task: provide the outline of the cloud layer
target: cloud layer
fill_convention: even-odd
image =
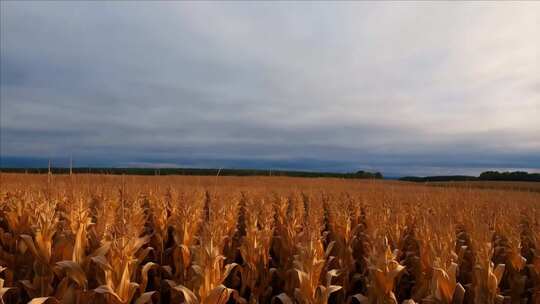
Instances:
[[[271,167],[345,171],[357,169],[375,169],[392,174],[475,173],[484,168],[518,168],[540,171],[540,3],[410,3],[295,3],[83,2],[1,2],[1,152],[4,166],[10,158],[59,158],[73,156],[82,165],[145,165]]]

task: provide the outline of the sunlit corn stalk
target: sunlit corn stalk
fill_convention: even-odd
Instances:
[[[419,262],[418,269],[414,269],[415,275],[415,285],[413,289],[412,300],[423,303],[448,303],[459,304],[463,302],[465,289],[457,280],[458,261],[460,260],[460,255],[454,252],[454,243],[455,235],[453,228],[452,220],[448,220],[436,223],[428,220],[434,216],[434,210],[430,208],[427,219],[421,221],[422,225],[417,230],[417,240],[419,244]],[[460,247],[460,254],[466,252]]]
[[[19,235],[24,245],[20,247],[21,253],[30,252],[34,259],[33,265],[34,275],[31,280],[22,280],[20,281],[31,298],[40,297],[46,297],[51,296],[55,288],[51,285],[54,278],[53,267],[55,262],[51,259],[54,249],[53,238],[56,232],[56,226],[58,222],[58,216],[56,212],[56,201],[45,200],[34,205],[33,214],[32,218],[34,223],[32,235],[25,234]]]
[[[237,263],[225,264],[225,258],[222,251],[227,240],[230,236],[226,234],[235,222],[234,217],[228,217],[218,216],[225,214],[219,211],[226,211],[217,209],[215,213],[211,212],[208,223],[202,227],[200,238],[200,244],[193,247],[194,259],[191,267],[194,273],[193,282],[193,288],[189,288],[184,285],[171,281],[168,282],[174,290],[181,294],[185,303],[196,303],[209,304],[224,303],[232,297],[237,302],[246,302],[240,296],[236,290],[230,289],[224,286],[223,283],[232,272],[239,271]],[[220,206],[225,210],[229,206]]]
[[[32,235],[32,222],[34,209],[36,201],[27,195],[31,194],[19,191],[16,193],[7,193],[2,196],[2,201],[0,205],[3,220],[0,229],[0,261],[5,267],[4,273],[6,277],[5,283],[12,287],[17,280],[26,279],[32,270],[32,261],[27,258],[33,259],[33,257],[25,255],[26,246],[20,237],[22,234]]]
[[[355,283],[354,274],[355,276],[355,261],[353,257],[354,250],[352,244],[356,241],[355,234],[355,230],[353,226],[351,207],[348,203],[342,204],[335,202],[329,204],[325,204],[325,210],[328,210],[327,216],[329,223],[327,229],[324,234],[325,239],[328,244],[333,244],[328,255],[332,258],[327,259],[325,267],[327,271],[333,269],[337,270],[338,277],[334,279],[334,283],[341,286],[343,295],[349,294]]]
[[[108,303],[120,303],[125,304],[130,303],[139,294],[138,300],[140,304],[150,302],[153,292],[144,292],[144,288],[140,288],[140,284],[136,283],[133,279],[137,274],[139,264],[143,261],[151,248],[141,248],[151,239],[148,235],[139,237],[144,230],[144,224],[146,220],[144,211],[141,200],[129,201],[125,196],[121,196],[117,206],[117,219],[112,227],[112,241],[110,249],[106,257],[102,256],[98,256],[92,257],[92,261],[100,267],[102,272],[99,277],[99,281],[101,285],[93,290],[96,294],[103,294]],[[143,276],[147,274],[148,268],[153,266],[154,262],[143,267],[147,272],[141,276],[143,282],[148,279]]]
[[[223,205],[221,210],[212,213],[210,222],[206,224],[200,238],[201,242],[199,246],[195,248],[195,256],[193,268],[199,281],[198,288],[197,287],[199,297],[204,300],[209,296],[213,289],[222,284],[229,274],[237,265],[236,263],[225,265],[225,257],[223,254],[223,250],[230,237],[228,233],[235,224],[235,212],[228,216],[230,217],[225,216],[229,206]]]
[[[458,266],[456,263],[452,262],[445,264],[441,259],[437,258],[434,262],[433,267],[433,271],[430,288],[430,295],[422,300],[422,303],[453,304],[460,304],[464,301],[465,289],[460,283],[458,283],[456,278]]]
[[[480,304],[486,304],[503,303],[504,297],[500,295],[498,286],[501,280],[505,270],[505,264],[499,264],[495,266],[491,260],[491,258],[493,251],[491,244],[486,244],[484,248],[479,248],[478,253],[478,258],[474,270],[474,279],[473,283],[474,289],[475,303]]]
[[[175,271],[174,278],[178,283],[191,287],[193,287],[189,281],[189,272],[192,262],[192,248],[196,242],[196,236],[200,229],[203,218],[203,208],[205,200],[204,193],[199,192],[191,195],[192,199],[188,202],[186,197],[179,197],[172,205],[171,216],[168,223],[173,230],[173,237],[175,245],[172,249],[173,262]]]
[[[375,246],[374,254],[369,257],[369,283],[367,295],[358,294],[353,296],[357,301],[363,304],[397,304],[398,302],[394,293],[395,289],[395,282],[398,277],[403,271],[405,267],[396,261],[397,252],[392,252],[388,241],[385,237],[381,245]]]
[[[473,285],[474,267],[476,262],[476,258],[474,253],[472,244],[470,236],[467,231],[463,225],[458,225],[456,228],[456,237],[455,252],[458,253],[458,258],[457,262],[458,266],[458,276],[457,281],[466,289],[465,298],[465,303],[470,303],[474,300],[472,296],[474,295]]]
[[[296,252],[296,244],[298,244],[300,233],[302,229],[302,224],[301,217],[294,215],[299,213],[293,211],[297,208],[293,206],[297,201],[280,197],[275,203],[275,227],[272,242],[272,246],[271,250],[273,263],[276,269],[276,274],[279,279],[275,281],[280,285],[273,284],[273,294],[279,294],[283,292],[292,297],[294,294],[294,278],[297,275],[292,271],[293,267],[294,256]]]
[[[92,225],[88,227],[88,234],[87,236],[89,249],[90,248],[94,250],[102,246],[107,242],[112,241],[112,228],[116,220],[115,211],[117,201],[104,196],[103,194],[98,195],[96,195],[90,198],[89,208]]]
[[[306,241],[298,245],[298,250],[294,262],[295,268],[298,278],[298,286],[295,290],[294,297],[298,303],[307,304],[327,304],[331,294],[341,289],[341,286],[332,284],[332,279],[338,275],[338,270],[335,269],[325,272],[325,264],[333,245],[330,245],[329,249],[325,252],[320,238],[314,235],[308,237]],[[323,282],[321,285],[321,278]]]
[[[354,260],[354,265],[353,267],[349,285],[349,295],[364,293],[367,293],[368,279],[368,275],[369,275],[367,259],[370,253],[372,247],[369,235],[367,231],[368,227],[365,208],[361,208],[360,215],[352,232],[352,238],[350,244],[352,256]]]
[[[245,225],[246,233],[239,248],[242,257],[241,278],[241,285],[240,294],[244,297],[248,299],[249,303],[261,303],[265,297],[268,297],[271,290],[269,287],[270,281],[275,270],[269,268],[269,253],[273,229],[273,219],[269,211],[264,209],[264,201],[262,202],[249,204],[245,216]]]
[[[155,261],[161,265],[163,262],[163,257],[165,249],[165,245],[168,240],[168,230],[171,199],[170,194],[161,199],[150,196],[148,200],[149,209],[149,213],[147,225],[147,229],[152,236],[150,242],[154,250]]]
[[[247,214],[246,206],[248,198],[247,198],[245,193],[241,193],[239,200],[237,209],[236,224],[235,230],[230,241],[224,249],[224,254],[227,259],[227,263],[241,263],[242,256],[239,249],[243,238],[246,234],[246,212]]]
[[[68,223],[70,237],[73,241],[71,249],[71,256],[64,256],[65,259],[57,262],[53,268],[56,275],[61,281],[58,285],[63,287],[56,290],[62,290],[61,293],[56,292],[55,297],[63,303],[69,304],[82,303],[88,303],[92,296],[88,289],[88,277],[91,272],[91,262],[90,257],[107,254],[108,244],[106,244],[87,256],[88,246],[88,238],[87,240],[88,229],[92,224],[90,215],[90,211],[85,205],[81,197],[79,198],[71,204],[66,218]]]
[[[421,280],[422,272],[420,256],[420,243],[416,237],[416,230],[415,221],[411,220],[403,229],[401,236],[398,243],[399,253],[397,259],[401,265],[406,267],[397,284],[396,298],[400,302],[409,299],[411,299],[415,291],[416,283]]]
[[[526,259],[521,256],[518,240],[510,240],[500,232],[495,231],[492,238],[493,250],[493,254],[491,259],[495,267],[500,264],[505,265],[505,271],[503,276],[499,285],[502,294],[514,304],[520,303],[524,293],[527,279],[527,276],[522,273],[526,263]],[[511,227],[506,227],[506,231],[510,231]]]
[[[525,274],[526,278],[525,285],[525,298],[536,301],[540,303],[540,252],[538,248],[540,248],[540,235],[538,223],[539,220],[536,218],[536,223],[531,222],[530,218],[525,214],[523,214],[520,221],[520,248],[521,255],[525,260]],[[537,229],[532,229],[534,224]]]

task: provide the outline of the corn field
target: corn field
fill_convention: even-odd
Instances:
[[[495,303],[528,304],[540,302],[540,192],[448,187],[432,187],[401,182],[269,177],[215,177],[72,175],[44,175],[2,174],[0,178],[0,303],[128,304],[163,303],[209,304],[240,303],[312,304],[341,303],[381,304],[392,303],[490,304]]]

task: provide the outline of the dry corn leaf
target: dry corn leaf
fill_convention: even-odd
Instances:
[[[450,303],[454,294],[455,282],[456,281],[452,282],[449,276],[443,269],[439,268],[433,268],[433,278],[435,281],[434,291],[434,295],[437,300],[443,301],[446,303]]]
[[[145,292],[148,281],[148,273],[150,270],[151,269],[155,269],[159,267],[160,266],[156,263],[152,262],[148,262],[142,267],[141,274],[142,279],[141,283],[139,287],[141,293],[143,293]]]
[[[505,265],[503,264],[499,264],[493,271],[489,270],[489,276],[487,282],[487,286],[489,291],[493,294],[497,293],[497,289],[503,275],[505,269]]]
[[[86,288],[87,283],[87,279],[86,275],[84,271],[80,266],[80,265],[72,261],[61,261],[56,263],[56,265],[66,273],[66,275],[76,283],[82,288]]]
[[[4,279],[0,279],[0,301],[4,301],[2,300],[5,293],[11,289],[14,289],[11,287],[4,287]]]
[[[278,301],[283,304],[294,304],[294,302],[287,294],[283,293],[280,294],[272,298],[271,303],[272,304],[276,304],[277,302]]]
[[[95,292],[99,294],[109,295],[113,297],[113,298],[116,303],[125,304],[125,303],[119,295],[112,290],[109,286],[105,285],[101,285],[93,290]]]
[[[35,287],[33,283],[28,280],[20,280],[19,282],[23,287],[24,289],[31,298],[35,298],[39,297],[39,293],[38,288]]]
[[[503,276],[505,269],[505,264],[498,264],[493,273],[494,274],[496,279],[498,283],[500,282]]]
[[[361,294],[355,294],[349,298],[347,302],[350,303],[352,303],[354,298],[358,303],[363,304],[368,304],[369,302],[369,298]]]
[[[466,289],[459,283],[457,283],[454,293],[452,301],[453,304],[459,304],[463,303],[465,296]]]
[[[140,295],[136,300],[134,304],[141,304],[152,303],[152,297],[156,292],[154,291],[150,291],[152,292],[147,292]]]
[[[212,289],[206,298],[203,302],[205,304],[223,304],[227,303],[227,302],[233,293],[236,293],[236,291],[228,288],[223,285],[220,285],[213,289]]]
[[[177,285],[171,288],[183,294],[185,304],[199,304],[199,301],[197,297],[191,290],[186,287],[182,285]],[[176,284],[172,281],[168,281],[169,284]]]
[[[36,259],[40,260],[41,263],[46,264],[48,263],[48,260],[44,260],[42,256],[40,254],[34,243],[34,241],[31,236],[22,234],[20,237],[23,241],[26,246],[27,249],[29,249]]]
[[[132,298],[135,292],[139,285],[130,281],[130,272],[129,268],[130,268],[128,263],[126,263],[123,270],[119,285],[117,288],[117,292],[120,298],[125,302],[129,302]]]
[[[0,278],[0,301],[3,301],[3,295],[12,288],[10,287],[4,287],[4,283],[5,283],[4,279]],[[0,273],[1,273],[7,269],[6,267],[0,266]]]
[[[99,255],[91,258],[91,260],[99,266],[100,266],[101,269],[106,270],[110,270],[114,269],[112,267],[107,260],[105,256],[101,255]]]
[[[50,297],[38,297],[40,298],[35,298],[31,300],[28,304],[53,304],[60,303],[56,298]]]
[[[110,249],[112,243],[109,241],[107,242],[105,242],[89,256],[93,257],[100,256],[105,256]]]

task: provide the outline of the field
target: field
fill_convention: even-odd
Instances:
[[[455,182],[428,182],[424,184],[433,186],[454,187],[469,188],[492,189],[520,191],[540,192],[540,182],[528,182],[506,181],[459,181]]]
[[[348,180],[324,178],[311,179],[276,177],[218,177],[71,175],[47,175],[1,174],[0,179],[0,297],[5,303],[200,303],[291,303],[312,304],[335,303],[486,303],[540,303],[540,193],[536,191],[514,191],[516,186],[483,188],[446,185],[442,187],[393,181]]]

